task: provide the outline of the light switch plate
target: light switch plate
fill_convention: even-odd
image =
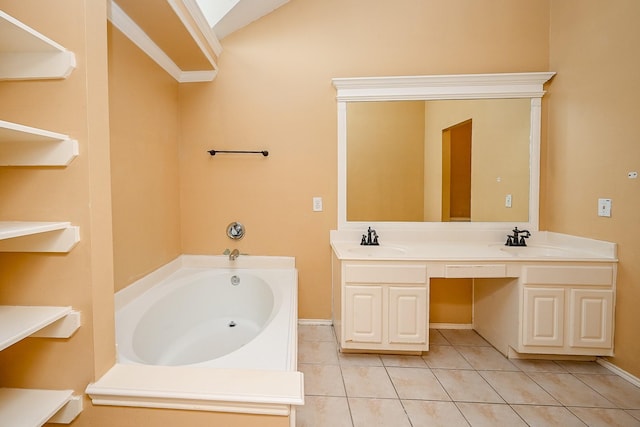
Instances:
[[[598,198],[598,216],[605,217],[611,217],[611,209],[612,201],[613,200],[609,199],[600,198],[599,200]]]
[[[314,212],[318,212],[323,211],[323,202],[322,197],[313,197],[313,210]]]

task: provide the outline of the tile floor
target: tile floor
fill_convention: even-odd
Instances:
[[[472,330],[431,330],[430,351],[420,356],[354,355],[338,353],[333,327],[301,325],[299,329],[299,369],[305,376],[305,405],[297,410],[297,427],[358,427],[387,426],[392,427],[453,426],[640,426],[640,389],[595,362],[543,361],[508,360]]]

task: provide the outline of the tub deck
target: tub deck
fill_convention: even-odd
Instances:
[[[149,408],[160,408],[284,416],[295,419],[295,405],[304,405],[304,391],[303,374],[297,371],[297,301],[293,301],[291,309],[292,322],[289,326],[288,335],[292,341],[287,344],[287,354],[284,361],[275,367],[268,369],[232,366],[165,366],[134,363],[117,363],[98,380],[88,385],[86,392],[91,398],[94,405],[102,405]],[[125,306],[166,278],[181,269],[190,268],[261,269],[295,269],[295,259],[287,257],[270,257],[242,256],[234,261],[229,261],[227,256],[203,256],[183,255],[148,275],[116,294],[116,311]],[[283,362],[287,369],[282,369]],[[297,290],[294,296],[297,300]]]
[[[291,412],[291,405],[304,405],[304,387],[302,373],[294,371],[289,372],[208,368],[193,368],[160,366],[115,364],[102,378],[87,387],[87,392],[92,398],[94,404],[101,405],[198,410],[288,416]]]

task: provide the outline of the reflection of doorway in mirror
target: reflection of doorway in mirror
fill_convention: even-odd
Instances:
[[[469,119],[442,130],[442,215],[441,220],[447,222],[469,222],[471,218],[471,157],[472,135],[472,120]]]

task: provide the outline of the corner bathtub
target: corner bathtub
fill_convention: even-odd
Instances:
[[[297,371],[297,275],[294,258],[242,256],[232,262],[225,256],[192,256],[184,255],[131,285],[116,294],[116,328],[117,364],[100,379],[86,388],[94,404],[185,409],[276,415],[292,415],[292,405],[303,404],[302,374]]]

